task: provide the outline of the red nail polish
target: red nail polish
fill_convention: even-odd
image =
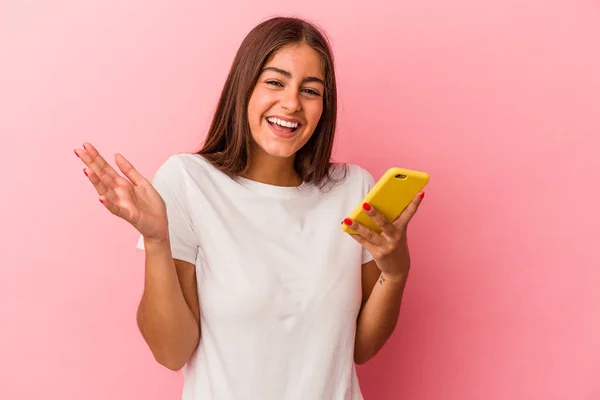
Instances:
[[[88,174],[85,168],[84,167],[83,171],[86,176],[87,178],[88,176]]]
[[[419,196],[422,200],[423,199],[425,194],[423,191]]]
[[[76,150],[74,150],[75,155],[78,157],[79,157],[79,156]]]
[[[345,218],[343,222],[348,226],[352,225],[352,220],[348,218]]]
[[[364,203],[363,205],[363,209],[367,211],[371,210],[371,206],[367,203]]]
[[[98,200],[102,203],[103,203],[105,202],[101,199]]]
[[[87,152],[87,148],[84,142],[83,147]]]

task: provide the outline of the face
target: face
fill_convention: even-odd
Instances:
[[[310,139],[320,119],[323,109],[324,81],[324,73],[320,57],[310,46],[303,44],[287,45],[279,50],[263,68],[248,104],[248,119],[256,150],[261,151],[274,157],[285,158],[291,158]]]

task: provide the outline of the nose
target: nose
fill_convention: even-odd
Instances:
[[[291,113],[296,112],[301,110],[301,103],[299,97],[299,91],[294,89],[290,88],[282,92],[281,104],[287,111]]]

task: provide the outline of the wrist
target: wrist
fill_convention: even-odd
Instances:
[[[406,271],[396,273],[392,273],[382,272],[381,276],[382,276],[383,280],[390,283],[404,284],[406,282],[408,275],[408,270]]]
[[[147,250],[157,249],[164,248],[170,248],[170,242],[168,236],[164,236],[166,237],[144,237],[144,248]]]

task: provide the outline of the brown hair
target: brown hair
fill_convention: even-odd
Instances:
[[[204,156],[212,165],[229,175],[242,175],[247,169],[251,161],[251,152],[253,141],[247,117],[248,103],[264,64],[282,47],[291,44],[303,43],[312,47],[321,56],[325,78],[325,89],[322,114],[313,134],[309,140],[295,155],[295,169],[304,182],[323,185],[330,180],[331,158],[336,122],[337,109],[336,105],[337,95],[333,58],[326,35],[311,23],[297,18],[275,17],[261,23],[251,30],[239,47],[220,97],[213,119],[203,146],[197,154]]]

